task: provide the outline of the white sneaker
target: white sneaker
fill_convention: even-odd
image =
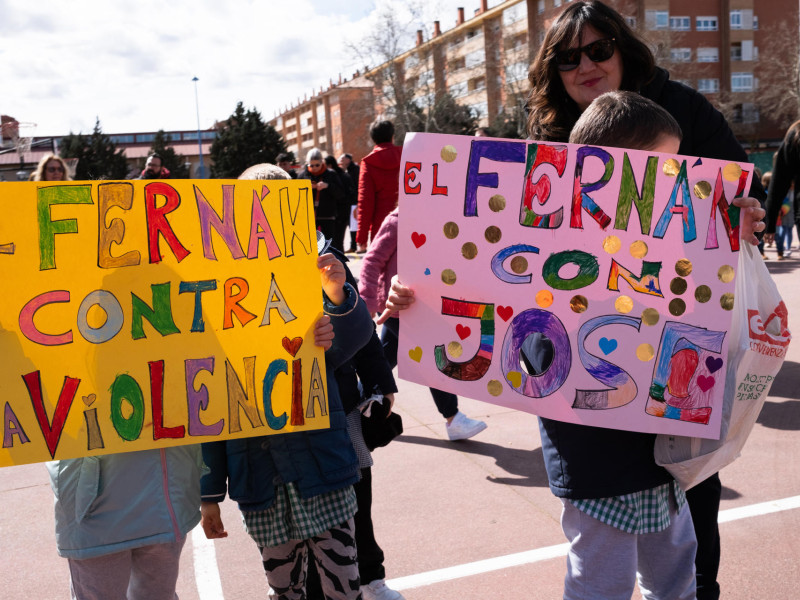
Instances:
[[[448,437],[450,441],[462,440],[470,438],[476,435],[488,427],[485,422],[468,418],[465,414],[459,411],[450,423],[446,425]]]
[[[363,600],[405,600],[403,596],[397,591],[393,590],[388,587],[383,579],[375,580],[366,585],[363,585],[359,588],[362,594]]]

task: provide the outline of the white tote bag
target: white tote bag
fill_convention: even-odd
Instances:
[[[656,462],[668,470],[685,491],[689,489],[734,461],[739,455],[756,421],[774,380],[784,361],[791,337],[788,327],[788,314],[784,303],[760,255],[750,243],[744,243],[739,255],[734,304],[729,345],[720,440],[687,437],[662,434],[657,436],[654,453]]]

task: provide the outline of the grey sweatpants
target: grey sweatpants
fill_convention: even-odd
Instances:
[[[637,579],[644,600],[695,600],[695,561],[697,544],[689,507],[685,504],[679,513],[675,508],[674,499],[670,499],[670,526],[658,533],[631,534],[606,524],[582,512],[568,501],[561,499],[564,506],[562,514],[562,528],[570,543],[567,559],[567,574],[565,580],[564,600],[630,600]]]
[[[175,590],[178,576],[180,555],[186,540],[185,535],[177,542],[151,545],[88,559],[68,559],[71,579],[72,600],[179,600]]]

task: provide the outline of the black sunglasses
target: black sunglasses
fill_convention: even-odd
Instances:
[[[613,55],[615,50],[615,38],[609,38],[605,39],[597,40],[582,47],[574,48],[558,51],[555,54],[555,61],[560,71],[569,71],[578,67],[581,60],[581,54],[585,53],[590,60],[594,62],[603,62],[610,59]]]

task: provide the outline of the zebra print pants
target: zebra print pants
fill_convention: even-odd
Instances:
[[[339,525],[328,530],[317,536],[304,540],[292,540],[279,546],[259,548],[269,584],[272,589],[269,600],[319,600],[306,598],[306,573],[310,553],[315,561],[320,578],[325,600],[361,600],[356,547],[354,535],[354,520],[351,518]]]

